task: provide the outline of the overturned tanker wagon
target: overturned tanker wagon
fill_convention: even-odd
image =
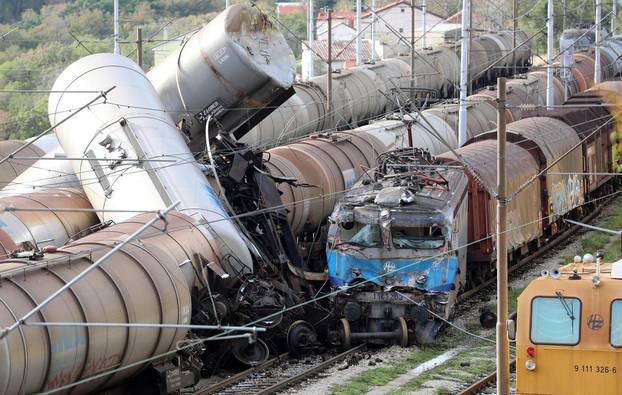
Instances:
[[[196,52],[216,61],[208,71],[226,77],[215,94],[223,101],[223,112],[205,112],[189,120],[171,118],[169,107],[176,97],[160,99],[161,94],[135,63],[121,55],[95,54],[73,63],[56,80],[49,103],[51,125],[59,124],[63,110],[79,108],[96,97],[91,93],[68,94],[64,91],[107,92],[97,103],[58,126],[55,131],[64,152],[73,159],[70,164],[84,193],[59,191],[48,200],[49,193],[35,195],[42,208],[60,206],[54,199],[76,200],[66,208],[86,209],[82,216],[60,216],[53,229],[55,242],[44,242],[42,227],[31,242],[16,237],[39,225],[35,216],[21,227],[16,225],[22,217],[6,212],[2,219],[12,219],[10,232],[0,235],[6,258],[0,264],[0,394],[36,393],[43,391],[89,393],[145,377],[148,384],[133,393],[169,393],[194,384],[209,371],[212,361],[232,355],[242,363],[253,364],[268,358],[270,341],[273,346],[299,316],[309,317],[305,308],[287,312],[289,306],[300,303],[304,294],[314,294],[295,279],[300,260],[290,249],[270,250],[264,240],[291,246],[293,238],[284,209],[255,219],[250,232],[245,219],[233,220],[226,201],[236,208],[240,200],[256,209],[269,207],[269,198],[279,194],[261,159],[225,150],[215,156],[216,166],[191,152],[184,134],[194,137],[201,154],[206,148],[205,126],[210,115],[217,127],[232,131],[249,124],[264,105],[286,94],[293,79],[293,64],[285,40],[254,7],[232,6],[214,21],[218,27],[196,37],[224,45],[214,48],[188,43],[181,57],[181,75],[197,62]],[[220,347],[204,343],[208,337],[219,332],[212,325],[244,325],[250,323],[270,330],[271,338],[244,335],[236,339],[219,338]],[[242,94],[229,82],[236,81],[234,64],[260,76],[241,102],[234,100]],[[120,247],[124,240],[148,221],[160,219],[136,239]],[[228,106],[242,106],[247,101],[263,105],[236,115]],[[80,231],[99,222],[103,229],[82,238]],[[35,243],[36,253],[21,255],[18,248]],[[178,213],[155,214],[174,205]],[[48,298],[71,282],[75,283],[47,302]],[[190,107],[190,99],[186,95],[179,101]],[[106,253],[107,257],[98,267],[93,266]],[[6,198],[19,203],[27,197]],[[154,211],[135,218],[136,212]],[[282,79],[270,78],[283,71]],[[274,59],[265,56],[273,50]]]

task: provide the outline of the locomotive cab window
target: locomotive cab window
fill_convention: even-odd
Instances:
[[[445,245],[445,238],[443,235],[442,228],[437,226],[415,227],[398,227],[396,226],[391,228],[392,243],[395,248],[402,249],[438,249]]]
[[[383,246],[380,227],[376,225],[355,223],[355,227],[340,232],[341,234],[342,243],[338,244],[349,244],[366,248],[377,248]]]
[[[613,347],[622,347],[622,300],[614,300],[611,305],[611,315],[610,342]]]
[[[532,298],[531,309],[531,318],[530,339],[535,344],[548,344],[575,345],[579,343],[580,335],[581,303],[579,299],[567,297],[560,293],[555,296],[538,297]]]

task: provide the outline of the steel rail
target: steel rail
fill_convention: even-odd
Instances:
[[[366,342],[347,350],[338,355],[331,358],[297,375],[283,380],[278,383],[256,393],[253,395],[264,395],[273,394],[285,389],[292,385],[297,383],[326,369],[335,363],[340,361],[349,355],[360,350],[366,346]]]
[[[283,353],[276,357],[272,358],[265,362],[256,366],[250,368],[218,382],[207,387],[199,390],[195,392],[195,395],[210,394],[216,393],[221,390],[234,385],[248,377],[252,374],[258,372],[265,370],[272,367],[288,355],[288,353]]]
[[[474,395],[480,393],[480,391],[496,381],[496,371],[479,380],[468,387],[459,393],[459,395]],[[512,360],[509,365],[511,370],[515,368],[516,360]]]
[[[344,359],[351,354],[364,348],[366,344],[362,343],[320,363],[293,376],[285,378],[275,384],[263,389],[258,388],[256,392],[252,391],[252,395],[261,395],[274,394],[287,388],[326,369],[336,363]],[[284,353],[261,364],[250,368],[234,375],[219,382],[194,392],[195,395],[211,394],[219,392],[235,386],[255,373],[262,372],[273,367],[289,354]]]

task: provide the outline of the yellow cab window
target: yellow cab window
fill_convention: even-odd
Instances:
[[[612,346],[617,347],[622,347],[622,300],[613,300],[611,307],[611,325],[610,342]]]
[[[565,297],[560,293],[559,295],[550,297],[536,297],[532,299],[530,339],[535,344],[548,344],[575,345],[579,343],[580,333],[580,322],[581,304],[580,299]]]

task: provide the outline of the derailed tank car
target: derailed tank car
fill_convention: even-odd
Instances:
[[[327,253],[329,279],[333,285],[345,289],[335,299],[335,311],[340,319],[336,332],[341,345],[348,346],[355,340],[380,343],[392,342],[406,346],[410,333],[416,333],[418,343],[431,341],[440,327],[440,322],[431,318],[438,316],[448,319],[466,273],[466,247],[467,235],[467,180],[461,168],[438,164],[426,151],[418,149],[403,149],[379,156],[379,167],[355,184],[335,208],[330,218]]]
[[[150,70],[147,77],[153,85],[166,109],[174,114],[174,119],[188,138],[188,144],[193,151],[202,151],[205,147],[205,124],[209,117],[214,122],[210,126],[210,138],[218,132],[234,133],[239,138],[295,93],[291,87],[294,80],[295,59],[282,34],[270,21],[267,15],[248,5],[237,4],[228,8],[195,34],[176,51],[167,57],[164,62]]]

